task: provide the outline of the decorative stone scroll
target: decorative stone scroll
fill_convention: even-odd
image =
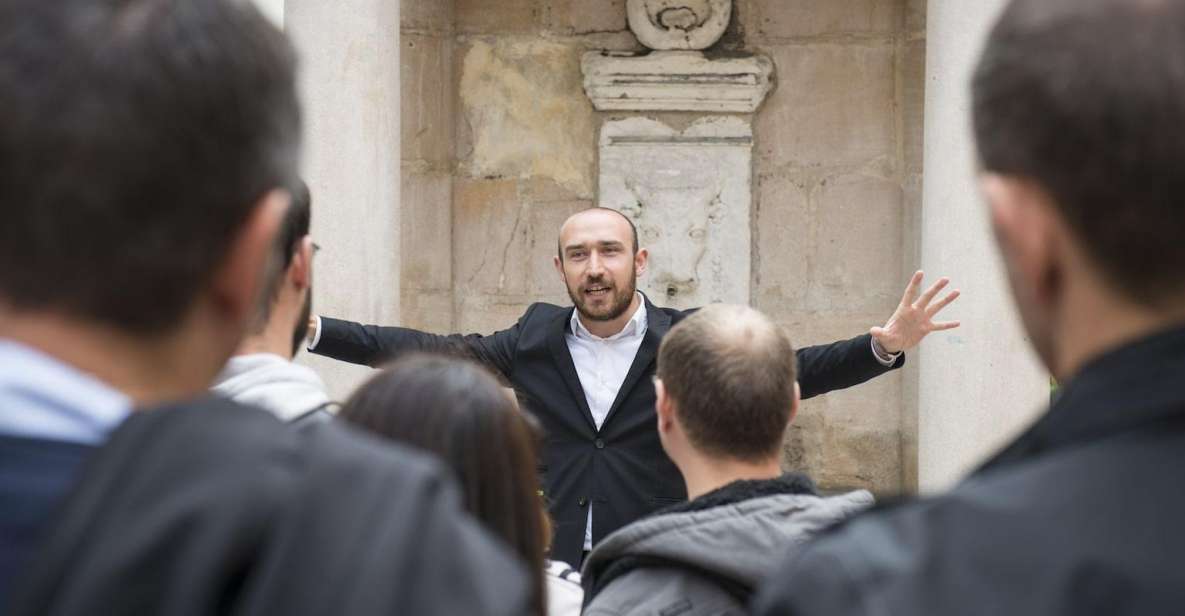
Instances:
[[[653,119],[637,117],[606,122],[601,131],[599,205],[622,211],[637,225],[642,247],[651,251],[649,271],[639,281],[639,287],[660,305],[685,309],[715,302],[748,303],[750,293],[750,197],[752,132],[748,122],[736,117],[704,117],[681,132]]]
[[[602,52],[587,52],[582,59],[585,91],[598,111],[695,111],[721,113],[754,113],[771,89],[772,62],[765,56],[748,56],[714,59],[708,59],[698,52],[655,52],[645,55]]]
[[[706,49],[719,40],[725,31],[731,18],[732,0],[627,0],[627,11],[629,26],[642,44],[651,49],[660,50],[699,50]]]

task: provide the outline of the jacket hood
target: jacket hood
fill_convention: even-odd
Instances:
[[[771,482],[738,482],[715,492],[631,524],[608,537],[590,554],[584,573],[585,578],[603,577],[593,582],[593,594],[632,567],[613,566],[628,560],[643,566],[647,564],[674,564],[703,572],[735,586],[752,588],[784,558],[790,548],[804,542],[822,530],[873,504],[873,495],[864,490],[828,497],[814,495],[813,489],[771,494]],[[725,491],[736,491],[761,494],[728,502]]]
[[[323,382],[313,370],[274,354],[259,353],[232,357],[224,369],[215,379],[212,391],[241,403],[255,405],[268,410],[284,421],[290,421],[311,410],[326,406],[330,402]]]

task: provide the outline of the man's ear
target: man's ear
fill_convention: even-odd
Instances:
[[[563,264],[561,257],[557,255],[553,257],[553,264],[555,269],[559,276],[561,281],[566,285],[566,275],[564,271]]]
[[[1012,276],[1018,277],[1037,301],[1047,302],[1050,294],[1054,292],[1060,264],[1056,263],[1058,247],[1056,214],[1052,199],[1046,191],[1033,182],[1020,178],[989,173],[981,176],[980,185],[990,210],[991,223]]]
[[[311,236],[305,236],[300,241],[287,273],[288,278],[297,289],[303,291],[311,285],[313,254],[314,254],[313,243]]]
[[[255,205],[252,212],[238,230],[227,251],[226,256],[211,276],[210,295],[214,306],[219,312],[219,317],[236,327],[243,328],[257,313],[269,267],[276,267],[269,260],[273,258],[273,246],[281,220],[290,204],[290,193],[281,189],[274,189],[263,196]]]
[[[654,384],[656,395],[656,410],[658,429],[660,433],[668,432],[674,424],[674,412],[673,405],[662,380],[656,379]]]
[[[636,274],[639,278],[644,274],[647,268],[649,255],[648,250],[643,248],[637,251],[635,255],[635,266]]]

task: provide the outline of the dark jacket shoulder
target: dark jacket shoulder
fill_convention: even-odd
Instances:
[[[294,431],[264,411],[217,399],[205,400],[134,414],[92,458],[24,582],[24,594],[12,614],[153,613],[188,614],[452,613],[515,614],[524,606],[525,578],[518,562],[462,512],[453,482],[437,463],[417,453],[370,438],[334,421]],[[471,580],[458,588],[455,576]]]

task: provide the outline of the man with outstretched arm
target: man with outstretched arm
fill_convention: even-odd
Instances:
[[[310,351],[344,361],[375,366],[410,351],[431,351],[465,355],[482,361],[507,381],[544,425],[547,437],[542,459],[546,495],[556,524],[552,558],[578,565],[596,542],[621,527],[657,509],[686,499],[685,485],[677,469],[663,451],[655,426],[654,362],[660,342],[668,330],[691,312],[657,307],[636,289],[637,278],[647,270],[648,250],[640,248],[633,223],[621,213],[607,208],[592,208],[573,215],[561,226],[554,265],[575,306],[564,307],[542,303],[532,304],[514,326],[490,335],[434,335],[406,328],[370,326],[329,318],[313,318]],[[948,281],[941,279],[918,298],[923,273],[912,277],[902,302],[886,324],[856,338],[798,350],[799,380],[803,399],[858,384],[903,365],[903,352],[917,345],[929,332],[957,327],[957,322],[933,322],[933,317],[958,296],[957,290],[934,302]]]

